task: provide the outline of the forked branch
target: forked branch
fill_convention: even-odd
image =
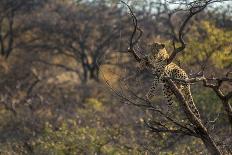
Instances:
[[[177,54],[185,49],[186,45],[186,44],[183,38],[183,34],[187,24],[191,19],[193,16],[199,13],[204,10],[207,6],[208,5],[213,2],[211,1],[213,0],[207,0],[209,1],[205,1],[202,5],[201,3],[200,5],[198,1],[193,2],[190,4],[188,5],[190,5],[190,9],[187,11],[189,11],[187,16],[181,25],[179,30],[178,33],[178,40],[181,45],[180,47],[176,48],[176,43],[174,38],[173,40],[173,49],[174,47],[173,51],[168,60],[168,64],[172,62],[175,58]]]
[[[143,31],[142,32],[141,28],[138,27],[138,21],[131,8],[128,4],[123,1],[121,1],[123,4],[127,6],[130,12],[133,22],[134,28],[131,36],[130,37],[130,42],[129,46],[130,45],[128,49],[128,52],[132,53],[135,58],[137,61],[141,61],[141,59],[137,54],[134,49],[134,45],[138,43],[139,39],[142,37]],[[134,38],[138,29],[139,33],[139,34],[135,40],[134,39]]]

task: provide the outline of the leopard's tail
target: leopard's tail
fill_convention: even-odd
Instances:
[[[193,97],[192,97],[190,89],[190,85],[185,85],[183,89],[184,95],[187,102],[189,106],[189,107],[193,113],[194,113],[196,117],[200,118],[200,114],[196,106],[195,105],[194,100],[193,102]]]

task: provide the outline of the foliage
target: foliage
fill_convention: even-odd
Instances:
[[[192,27],[191,35],[188,36],[190,45],[189,43],[188,47],[185,52],[181,58],[181,62],[184,63],[194,64],[195,63],[199,63],[199,65],[203,65],[207,63],[208,62],[214,66],[221,69],[224,68],[229,67],[231,66],[232,58],[232,49],[231,45],[232,35],[232,31],[230,30],[226,30],[219,28],[215,26],[214,22],[210,21],[203,21],[199,24],[201,25],[196,25]]]

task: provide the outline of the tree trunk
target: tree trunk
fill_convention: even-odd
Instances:
[[[218,148],[214,141],[208,133],[207,130],[202,130],[202,128],[200,129],[195,129],[199,135],[201,139],[206,147],[210,154],[215,155],[220,155],[222,154]]]
[[[87,65],[82,64],[83,70],[83,77],[82,81],[83,83],[87,83],[88,79],[88,70],[86,66]]]
[[[189,107],[189,106],[185,99],[183,95],[179,90],[175,84],[174,84],[172,80],[168,79],[165,80],[169,83],[169,84],[172,91],[175,95],[179,102],[181,107],[183,108],[186,115],[188,119],[195,127],[195,131],[201,139],[205,145],[210,154],[215,155],[219,155],[223,154],[221,152],[214,141],[210,136],[206,128],[202,123],[200,119],[196,117]]]
[[[211,139],[206,138],[206,139],[202,137],[201,138],[207,149],[210,153],[212,155],[221,155],[222,154],[218,148],[217,147],[213,140],[210,138]]]
[[[89,69],[90,75],[90,79],[93,79],[98,82],[99,80],[99,67],[97,66],[98,67],[94,66],[90,68]]]
[[[222,99],[222,103],[224,108],[227,113],[228,118],[231,126],[232,128],[232,108],[230,104],[228,99],[224,99],[223,101]]]
[[[95,71],[95,75],[96,81],[99,81],[99,67],[98,66],[96,67],[94,73]]]

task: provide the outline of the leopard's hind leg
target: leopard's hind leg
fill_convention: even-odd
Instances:
[[[173,93],[170,88],[168,84],[166,83],[164,83],[163,89],[163,93],[166,100],[169,106],[171,106],[173,103]]]
[[[172,112],[171,111],[174,100],[174,95],[172,91],[167,83],[164,83],[163,88],[163,93],[164,97],[167,102],[167,107],[168,105],[167,112],[168,113]]]
[[[159,82],[159,78],[157,77],[155,77],[151,87],[150,88],[147,94],[146,95],[146,96],[149,101],[155,96],[155,92]]]

